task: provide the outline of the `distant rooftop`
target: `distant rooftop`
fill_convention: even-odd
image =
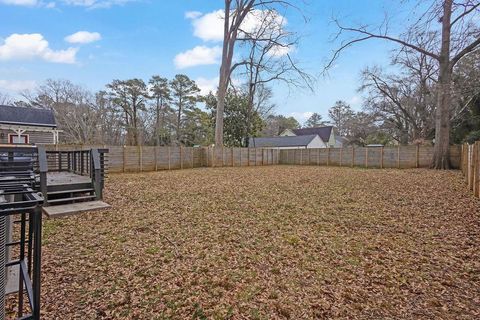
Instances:
[[[251,147],[295,147],[306,146],[318,135],[314,134],[314,135],[290,136],[263,137],[254,138],[250,138],[249,145]]]
[[[0,105],[0,123],[5,124],[15,124],[29,126],[33,126],[56,127],[56,123],[53,111],[48,109],[44,109],[25,107],[18,107],[14,106]]]
[[[318,135],[326,144],[329,140],[334,126],[325,126],[323,127],[304,128],[298,129],[291,129],[291,131],[295,133],[297,136],[314,135]]]

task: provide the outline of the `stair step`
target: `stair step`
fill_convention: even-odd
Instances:
[[[92,188],[92,183],[70,183],[72,184],[54,185],[47,185],[47,187],[48,193],[52,192],[63,191],[75,190],[82,189],[87,189]]]
[[[94,195],[88,195],[90,196],[85,196],[66,198],[56,199],[52,200],[48,200],[48,203],[51,204],[67,202],[73,201],[86,200],[90,200],[96,198],[96,196]]]
[[[78,214],[83,212],[100,210],[103,209],[107,209],[111,207],[110,205],[102,201],[87,201],[89,202],[84,202],[69,204],[53,206],[43,207],[43,211],[48,218],[54,218],[72,215]]]
[[[57,195],[61,194],[76,193],[81,193],[92,192],[95,190],[92,188],[87,188],[85,189],[79,189],[69,190],[51,191],[47,192],[48,195]]]

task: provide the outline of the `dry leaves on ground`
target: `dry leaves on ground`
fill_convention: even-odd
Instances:
[[[44,227],[43,294],[43,319],[255,319],[384,318],[459,318],[472,319],[480,317],[480,243],[479,202],[469,194],[458,172],[443,172],[427,170],[372,170],[324,167],[277,166],[248,168],[213,168],[138,174],[111,174],[106,185],[106,201],[115,207],[108,211],[90,213],[60,220],[46,221]]]

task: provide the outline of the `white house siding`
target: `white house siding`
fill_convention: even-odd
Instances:
[[[327,147],[325,143],[323,142],[321,138],[317,136],[313,139],[312,139],[308,145],[304,146],[283,147],[264,147],[264,149],[284,150],[293,149],[302,149],[321,148],[325,148]]]
[[[335,134],[333,128],[332,130],[329,138],[328,145],[331,147],[336,147],[336,139]]]
[[[29,143],[32,144],[53,144],[54,140],[53,133],[49,132],[27,131],[21,135],[28,135],[29,137]],[[0,144],[8,144],[9,142],[9,134],[15,134],[14,130],[0,129]]]
[[[307,146],[307,148],[324,148],[328,147],[326,145],[323,141],[319,136],[316,136]]]

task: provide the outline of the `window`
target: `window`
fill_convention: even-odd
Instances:
[[[9,134],[9,143],[12,144],[27,144],[29,143],[29,139],[28,135],[22,135],[18,136],[17,134]]]

